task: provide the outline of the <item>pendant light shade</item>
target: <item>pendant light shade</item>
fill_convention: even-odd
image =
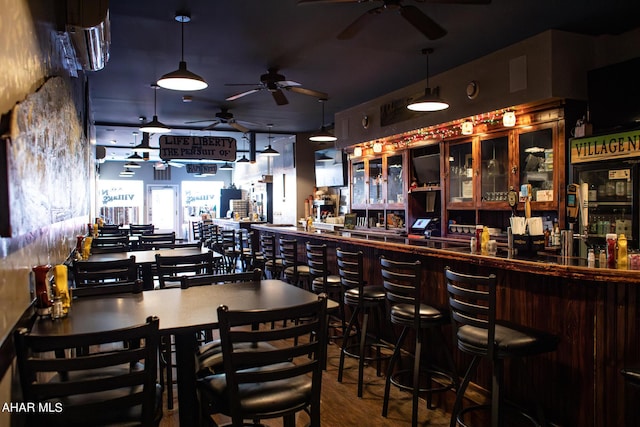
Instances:
[[[187,69],[187,65],[184,59],[184,24],[190,21],[190,16],[186,13],[182,12],[178,12],[175,17],[175,20],[181,23],[181,59],[178,69],[162,76],[157,82],[158,85],[166,89],[184,91],[192,91],[201,90],[207,88],[208,86],[207,82],[201,77]]]
[[[314,134],[308,139],[315,142],[332,142],[337,140],[337,138],[326,130],[324,122],[324,103],[328,100],[326,99],[322,98],[318,100],[322,105],[321,127],[319,131]]]
[[[250,161],[243,152],[243,155],[241,159],[236,160],[236,163],[249,163]],[[243,149],[247,150],[246,149],[246,145],[245,142],[246,142],[248,138],[247,138],[246,134],[244,134],[242,140],[243,138]]]
[[[125,163],[124,167],[127,168],[132,169],[141,168],[141,165],[135,162],[130,161],[126,163]]]
[[[149,122],[143,125],[139,128],[142,132],[151,133],[167,133],[171,131],[169,127],[160,122],[158,119],[156,110],[157,106],[157,92],[158,86],[154,84],[150,86],[154,89],[154,113],[152,121]]]
[[[226,162],[221,166],[218,168],[221,170],[233,170],[233,165],[228,162]]]
[[[334,160],[333,158],[328,156],[327,154],[323,152],[319,156],[316,160],[318,162],[328,163],[329,162],[333,162]]]
[[[272,125],[267,125],[269,128],[269,133],[268,138],[269,144],[268,142],[268,147],[260,153],[262,156],[269,157],[275,157],[280,155],[280,153],[276,150],[272,148],[271,143],[272,138],[271,133],[271,129]]]
[[[411,102],[407,107],[409,110],[423,112],[430,112],[443,110],[448,108],[450,106],[447,102],[440,98],[439,93],[439,88],[429,88],[429,55],[433,52],[433,48],[427,48],[422,50],[422,53],[427,56],[427,79],[426,77],[427,84],[424,95]]]

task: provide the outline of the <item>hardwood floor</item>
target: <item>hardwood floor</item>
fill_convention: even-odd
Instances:
[[[389,407],[389,413],[387,418],[383,418],[381,414],[384,391],[384,376],[377,378],[375,367],[366,367],[365,372],[365,385],[362,399],[357,397],[357,360],[346,357],[345,370],[342,383],[337,383],[337,376],[339,360],[339,345],[333,343],[328,346],[328,361],[322,384],[322,394],[321,413],[322,425],[326,427],[386,426],[411,426],[411,395],[392,386]],[[454,392],[449,391],[446,399],[435,394],[433,404],[439,407],[434,410],[427,410],[425,401],[421,399],[418,420],[418,426],[444,427],[449,425],[450,415],[443,408],[448,409],[445,400],[451,402],[454,398]],[[178,405],[176,400],[173,411],[165,409],[161,427],[175,427],[179,426],[178,417]],[[308,416],[304,413],[299,413],[297,420],[297,426],[308,426]],[[267,426],[282,426],[282,419],[263,420],[263,424]],[[217,415],[212,418],[220,425],[230,422],[227,417]]]

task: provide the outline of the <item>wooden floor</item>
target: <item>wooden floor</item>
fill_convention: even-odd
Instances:
[[[326,427],[375,426],[411,426],[411,395],[392,386],[388,417],[384,419],[381,415],[384,387],[384,377],[377,377],[375,367],[366,367],[365,372],[365,385],[363,398],[357,398],[357,363],[355,359],[347,358],[345,364],[346,368],[344,374],[342,383],[337,382],[337,376],[339,360],[339,346],[335,344],[330,344],[328,350],[328,365],[323,377],[321,411],[322,425]],[[450,415],[440,408],[445,404],[444,399],[435,396],[434,403],[439,409],[427,410],[425,401],[421,399],[418,420],[418,426],[444,427],[449,425]],[[175,427],[179,426],[178,415],[179,408],[176,401],[174,409],[170,411],[165,408],[161,427]],[[304,413],[299,413],[297,420],[297,426],[308,426],[308,416]],[[266,426],[282,426],[281,419],[263,420]],[[220,425],[230,422],[228,418],[216,415],[212,418]],[[454,392],[449,391],[447,396],[450,401],[454,399]]]

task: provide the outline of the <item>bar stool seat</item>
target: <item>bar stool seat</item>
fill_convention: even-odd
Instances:
[[[546,425],[542,409],[538,404],[538,419],[523,409],[506,403],[503,396],[504,370],[504,359],[521,359],[525,357],[539,355],[556,350],[559,341],[558,337],[552,334],[520,325],[496,319],[496,293],[497,281],[495,275],[483,276],[472,275],[454,272],[447,267],[445,271],[449,304],[454,325],[454,338],[459,349],[473,357],[458,391],[452,412],[451,427],[458,425],[465,427],[464,415],[472,411],[491,409],[491,427],[505,426],[505,414],[512,413],[535,426]],[[462,409],[462,400],[471,377],[475,372],[481,359],[487,359],[491,365],[492,378],[491,405],[475,405]]]

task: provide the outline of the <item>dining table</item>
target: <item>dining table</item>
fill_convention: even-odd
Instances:
[[[195,354],[197,346],[197,331],[218,328],[217,306],[226,305],[231,310],[244,310],[284,308],[312,302],[319,298],[316,294],[277,279],[264,279],[259,281],[251,281],[190,287],[186,289],[170,288],[133,293],[75,299],[66,318],[53,320],[46,317],[37,318],[32,328],[31,334],[50,336],[101,332],[144,323],[148,316],[157,316],[160,320],[159,330],[160,334],[173,335],[175,340],[179,418],[180,425],[191,427],[199,425],[201,413],[197,400]],[[336,301],[328,300],[328,310],[335,310],[338,305]]]
[[[122,252],[102,253],[90,254],[89,261],[102,261],[125,260],[134,255],[136,262],[140,270],[144,290],[154,290],[153,266],[156,261],[156,255],[167,256],[186,256],[209,252],[213,252],[215,258],[222,258],[222,255],[206,247],[199,247],[195,246],[181,247],[179,245],[173,248],[169,248],[150,250],[139,250]]]

